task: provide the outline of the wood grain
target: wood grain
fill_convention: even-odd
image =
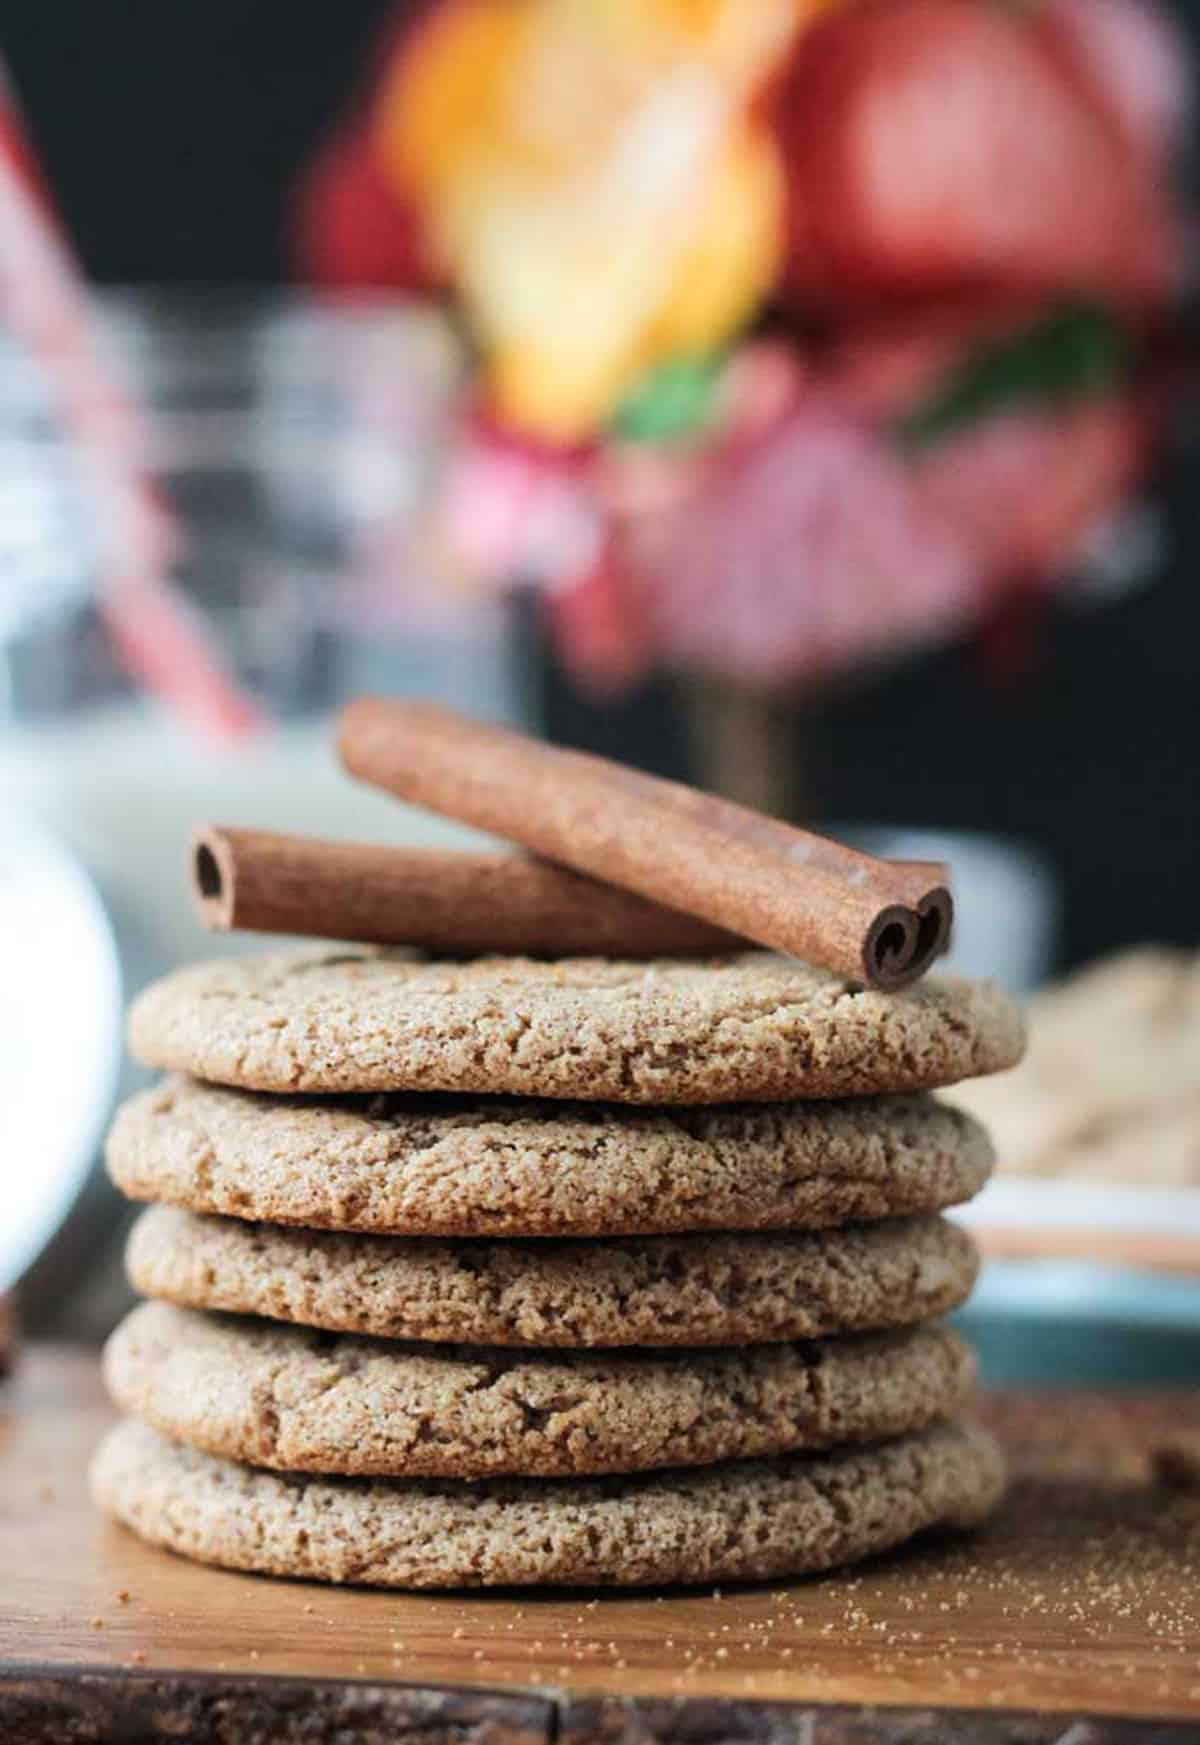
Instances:
[[[1200,1425],[1200,1393],[1148,1396],[1010,1395],[990,1401],[987,1414],[1013,1451],[1019,1473],[1012,1497],[995,1524],[971,1540],[933,1540],[845,1575],[783,1586],[645,1595],[499,1593],[424,1597],[316,1587],[208,1570],[152,1550],[92,1512],[83,1484],[87,1457],[109,1418],[90,1356],[32,1348],[14,1381],[0,1390],[0,1665],[37,1664],[39,1678],[70,1682],[79,1667],[304,1679],[562,1693],[567,1737],[607,1739],[614,1713],[635,1730],[621,1745],[663,1735],[636,1709],[573,1711],[576,1701],[610,1696],[704,1713],[705,1702],[1002,1708],[1188,1719],[1183,1738],[1200,1736],[1200,1499],[1155,1487],[1149,1476],[1149,1452],[1166,1435]],[[673,1734],[677,1745],[736,1739],[736,1731]],[[978,1733],[1038,1745],[1058,1735]],[[1106,1735],[1082,1733],[1070,1745],[1094,1745]]]
[[[0,1668],[0,1717],[5,1745],[62,1745],[66,1739],[98,1741],[186,1741],[186,1745],[353,1745],[537,1745],[548,1745],[554,1724],[554,1704],[543,1698],[429,1690],[392,1684],[304,1679],[241,1678],[78,1669]]]
[[[634,1702],[610,1699],[568,1701],[563,1707],[557,1736],[562,1745],[1195,1745],[1195,1730],[1187,1723],[1181,1724],[1015,1712],[993,1713],[981,1710],[794,1706],[701,1701],[678,1703],[659,1701]]]
[[[396,1684],[269,1677],[231,1678],[205,1674],[160,1674],[75,1668],[47,1674],[34,1669],[0,1667],[0,1718],[6,1745],[62,1745],[67,1738],[100,1745],[148,1745],[148,1741],[185,1740],[187,1745],[553,1745],[767,1745],[1118,1745],[1194,1745],[1195,1730],[1187,1723],[955,1709],[876,1708],[737,1703],[708,1699],[668,1702],[612,1698],[565,1700],[513,1697],[490,1692],[428,1691]]]

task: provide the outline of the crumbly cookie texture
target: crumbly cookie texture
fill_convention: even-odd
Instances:
[[[207,1216],[158,1205],[140,1215],[126,1249],[129,1282],[142,1295],[187,1307],[249,1314],[331,1331],[398,1339],[537,1347],[702,1346],[814,1338],[840,1332],[912,1325],[945,1313],[965,1299],[977,1275],[978,1255],[967,1233],[941,1217],[895,1219],[818,1234],[712,1234],[589,1241],[462,1241],[320,1232]]]
[[[206,1452],[272,1469],[367,1476],[572,1475],[711,1463],[890,1437],[953,1416],[969,1398],[974,1383],[974,1357],[954,1334],[940,1327],[722,1352],[526,1354],[487,1348],[420,1346],[339,1336],[150,1303],[135,1309],[108,1342],[105,1378],[117,1406],[170,1436]]]
[[[992,1165],[991,1143],[978,1123],[922,1094],[821,1102],[649,1110],[593,1103],[393,1095],[347,1099],[263,1096],[176,1077],[133,1097],[117,1115],[106,1150],[110,1175],[126,1195],[229,1216],[309,1227],[411,1235],[531,1237],[648,1234],[709,1230],[818,1228],[938,1209],[967,1200],[983,1186]]]
[[[111,1430],[92,1463],[92,1489],[99,1505],[148,1541],[207,1563],[276,1575],[397,1588],[478,1587],[515,1584],[636,1586],[766,1579],[825,1570],[892,1548],[928,1527],[972,1527],[987,1516],[1004,1490],[1004,1464],[993,1439],[971,1425],[942,1426],[878,1446],[812,1459],[792,1458],[630,1478],[563,1481],[420,1481],[311,1480],[258,1471],[174,1444],[132,1419]]]
[[[278,1092],[461,1091],[663,1104],[826,1097],[937,1086],[1011,1066],[1022,1052],[1022,1023],[1014,1003],[990,984],[932,978],[900,994],[881,994],[799,962],[760,952],[700,960],[523,959],[494,957],[463,962],[429,961],[390,951],[349,950],[332,955],[286,954],[201,964],[169,976],[143,993],[130,1014],[131,1049],[146,1064],[257,1090]]]
[[[1200,1184],[1200,954],[1145,946],[1104,958],[1034,996],[1029,1009],[1030,1047],[1019,1070],[998,1081],[963,1086],[952,1094],[954,1103],[977,1114],[991,1128],[1006,1172],[1178,1187]]]

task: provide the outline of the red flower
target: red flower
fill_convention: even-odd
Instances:
[[[804,36],[776,108],[789,189],[787,282],[797,293],[840,301],[987,292],[1025,296],[1065,288],[1102,291],[1136,301],[1161,295],[1176,271],[1176,243],[1168,218],[1161,155],[1173,125],[1167,118],[1176,100],[1153,71],[1143,85],[1113,50],[1117,29],[1132,35],[1129,0],[1102,0],[1104,25],[1087,22],[1085,5],[1058,0],[1046,9],[987,0],[863,0],[833,13]],[[1143,38],[1155,29],[1139,8]]]
[[[597,572],[574,577],[555,593],[551,618],[571,666],[607,683],[657,660],[767,685],[823,676],[968,629],[985,618],[1014,584],[1052,586],[1070,571],[1088,534],[1137,481],[1145,462],[1153,422],[1138,397],[1115,392],[1062,401],[1013,397],[913,447],[900,438],[903,421],[984,345],[1021,337],[1029,322],[955,311],[858,335],[805,373],[774,345],[749,346],[730,367],[730,421],[713,442],[677,453],[645,447],[615,453],[592,475],[612,518],[614,537]]]
[[[638,584],[643,611],[659,654],[670,663],[761,683],[780,683],[856,663],[948,631],[971,612],[976,581],[964,544],[912,491],[904,462],[869,426],[846,413],[830,395],[812,389],[790,415],[747,445],[734,445],[716,456],[707,476],[681,503],[628,524],[623,553]]]
[[[986,421],[915,461],[912,478],[917,501],[961,537],[989,593],[1013,578],[1038,577],[1047,587],[1062,580],[1091,528],[1135,485],[1145,465],[1148,420],[1139,405],[1112,396],[1065,411],[1009,413]]]
[[[611,540],[584,574],[566,577],[546,596],[546,614],[550,632],[562,662],[583,688],[600,697],[621,691],[646,675],[653,665],[655,652],[639,593]]]
[[[324,288],[335,290],[404,288],[429,291],[442,288],[446,279],[432,255],[416,203],[403,201],[394,185],[386,180],[364,129],[355,126],[334,137],[322,151],[298,191],[293,217],[296,249],[303,277]]]
[[[1115,120],[1152,175],[1165,177],[1186,141],[1191,108],[1192,68],[1188,43],[1164,7],[1149,0],[1044,0],[1045,17],[1059,48],[1071,62],[1079,80],[1108,105]]]

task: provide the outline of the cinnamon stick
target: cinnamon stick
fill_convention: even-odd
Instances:
[[[430,704],[364,697],[343,709],[339,724],[339,754],[349,773],[406,800],[515,841],[536,853],[747,939],[800,957],[854,980],[891,990],[905,986],[923,973],[948,943],[953,908],[942,866],[884,861],[708,795],[580,752],[557,748]]]
[[[247,930],[387,944],[407,944],[445,953],[647,956],[722,952],[743,944],[718,928],[552,864],[515,853],[459,853],[354,843],[211,825],[196,831],[190,848],[193,899],[204,925],[216,931]]]

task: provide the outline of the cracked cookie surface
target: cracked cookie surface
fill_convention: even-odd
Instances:
[[[965,1299],[977,1274],[978,1256],[967,1232],[937,1216],[894,1219],[818,1234],[721,1234],[580,1241],[462,1241],[320,1232],[201,1215],[156,1205],[142,1214],[129,1238],[126,1271],[138,1294],[187,1307],[249,1314],[321,1329],[395,1339],[468,1342],[543,1348],[703,1345],[806,1339],[847,1331],[911,1325],[945,1313]]]
[[[106,1147],[109,1173],[125,1195],[244,1219],[385,1234],[518,1237],[630,1235],[712,1230],[819,1228],[938,1209],[967,1200],[983,1186],[992,1165],[991,1145],[979,1123],[921,1093],[845,1101],[648,1109],[593,1103],[400,1095],[350,1098],[267,1096],[175,1078],[131,1098],[118,1113]]]
[[[305,952],[209,962],[180,971],[147,989],[133,1004],[129,1029],[132,1050],[143,1063],[249,1089],[278,1092],[461,1091],[663,1104],[834,1097],[941,1086],[1013,1065],[1022,1052],[1023,1027],[1016,1005],[991,984],[932,978],[895,995],[862,988],[828,972],[761,951],[696,960],[525,959],[493,957],[465,961],[431,961],[396,952],[353,949],[322,955]]]
[[[891,1437],[955,1415],[974,1389],[974,1359],[957,1336],[940,1326],[725,1351],[558,1353],[546,1357],[494,1348],[421,1346],[343,1336],[149,1303],[136,1308],[113,1334],[105,1350],[105,1379],[116,1405],[171,1437],[212,1454],[279,1470],[353,1475],[478,1477],[496,1474],[561,1476],[704,1464]]]
[[[274,1575],[399,1588],[477,1587],[521,1584],[638,1586],[773,1578],[822,1571],[892,1548],[931,1527],[968,1528],[982,1521],[1002,1496],[1004,1465],[993,1439],[971,1425],[943,1425],[881,1445],[818,1457],[742,1463],[628,1478],[556,1481],[381,1481],[296,1478],[257,1470],[171,1443],[144,1424],[126,1420],[109,1433],[92,1463],[91,1485],[98,1504],[146,1540],[203,1562]]]

